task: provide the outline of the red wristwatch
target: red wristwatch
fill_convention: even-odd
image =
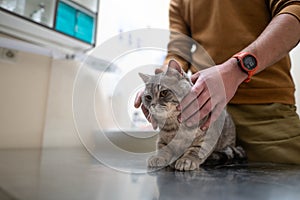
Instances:
[[[250,82],[251,78],[254,74],[257,69],[258,65],[256,57],[252,54],[248,52],[241,52],[236,54],[232,57],[237,59],[237,63],[240,68],[245,72],[248,74],[247,80],[243,81],[247,83]]]

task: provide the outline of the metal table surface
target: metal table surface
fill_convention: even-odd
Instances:
[[[42,149],[20,150],[0,150],[0,200],[6,200],[10,199],[29,200],[41,199],[44,200],[95,200],[99,199],[103,200],[128,199],[132,200],[177,199],[202,199],[209,200],[220,199],[241,200],[245,199],[266,200],[295,200],[300,198],[300,167],[291,165],[279,165],[263,163],[255,163],[240,165],[222,166],[214,168],[208,168],[197,171],[189,172],[179,172],[168,169],[164,169],[148,173],[126,173],[107,167],[96,160],[83,148],[67,148],[63,149]],[[127,163],[132,163],[129,159]]]

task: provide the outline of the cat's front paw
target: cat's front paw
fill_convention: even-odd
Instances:
[[[180,159],[176,161],[175,168],[176,170],[183,171],[190,171],[199,169],[200,162],[195,160],[193,160],[189,158],[180,158]]]
[[[151,167],[164,167],[168,165],[169,164],[167,159],[161,156],[158,156],[157,155],[150,157],[148,160],[148,166]]]

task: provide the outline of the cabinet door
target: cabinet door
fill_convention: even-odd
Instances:
[[[89,43],[93,43],[94,31],[94,18],[80,11],[77,11],[76,26],[75,33],[75,37],[79,39]]]
[[[76,25],[76,9],[63,2],[59,2],[57,11],[56,22],[56,30],[57,30],[68,35],[73,36],[75,35],[75,31],[74,28]]]
[[[76,38],[87,43],[92,44],[94,43],[95,21],[95,15],[91,14],[86,14],[90,12],[86,11],[82,11],[85,9],[78,7],[77,5],[71,6],[73,5],[65,3],[61,1],[60,1],[58,5],[56,20],[56,30]]]

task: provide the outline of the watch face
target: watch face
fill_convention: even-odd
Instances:
[[[255,57],[252,56],[252,55],[248,55],[243,58],[243,63],[245,67],[249,70],[253,70],[257,65],[257,61],[256,61]]]

